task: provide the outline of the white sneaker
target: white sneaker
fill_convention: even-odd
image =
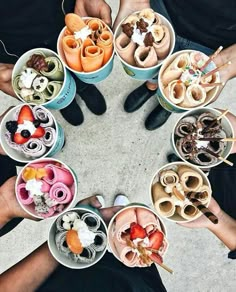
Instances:
[[[101,208],[105,208],[105,201],[103,196],[101,195],[96,195],[96,197],[100,203],[101,204]]]
[[[113,205],[114,206],[125,206],[129,204],[130,202],[127,196],[123,194],[117,194],[115,197],[115,199]]]

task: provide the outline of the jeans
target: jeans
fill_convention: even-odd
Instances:
[[[186,50],[190,49],[200,51],[206,54],[206,55],[210,55],[214,52],[213,51],[212,49],[192,41],[182,37],[178,35],[176,35],[176,41],[175,46],[173,52],[174,53],[181,50]],[[171,19],[163,2],[163,0],[151,0],[150,2],[152,9],[162,15],[167,18],[172,25],[173,25]],[[157,83],[158,73],[156,76],[149,80],[148,81],[152,83]]]

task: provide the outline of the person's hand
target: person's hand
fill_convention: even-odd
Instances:
[[[214,225],[207,217],[202,214],[199,218],[193,221],[185,223],[179,223],[177,224],[188,228],[208,228]],[[221,215],[221,209],[217,202],[216,202],[214,198],[211,198],[211,199],[210,203],[208,207],[211,212],[219,219],[219,218]]]
[[[130,14],[134,13],[133,12],[141,10],[146,8],[150,8],[150,1],[148,0],[128,0],[130,1],[124,0],[120,0],[120,5],[119,10],[113,25],[113,31],[115,31],[118,25],[122,20],[123,19]]]
[[[86,205],[90,205],[95,208],[99,209],[99,211],[101,214],[103,218],[106,223],[107,224],[108,224],[110,220],[117,212],[123,208],[122,206],[117,206],[105,208],[101,208],[102,206],[100,202],[99,201],[96,196],[92,196],[78,202],[78,206],[80,204]]]
[[[16,217],[20,217],[25,218],[36,220],[36,219],[23,210],[19,204],[16,198],[15,191],[15,187],[16,177],[10,177],[0,188],[0,228],[1,228],[8,222],[12,219]]]
[[[10,106],[4,113],[0,115],[0,125],[1,123],[1,122],[6,113],[14,107],[15,106]],[[6,154],[3,149],[0,143],[0,155],[6,155]]]
[[[0,90],[1,90],[5,93],[13,97],[17,97],[16,96],[12,87],[11,82],[12,71],[14,66],[13,64],[8,64],[0,63]]]
[[[83,0],[76,0],[76,2],[74,12],[75,13],[82,17],[88,16],[91,17],[96,17],[104,21],[107,25],[111,26],[112,22],[111,17],[111,9],[109,5],[103,0],[89,0],[91,1]]]

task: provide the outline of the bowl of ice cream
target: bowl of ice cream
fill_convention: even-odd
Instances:
[[[74,208],[64,212],[58,216],[52,224],[49,231],[48,244],[50,251],[56,260],[66,267],[74,269],[82,269],[90,267],[99,261],[105,253],[107,248],[107,228],[105,223],[99,214],[86,206],[80,207],[79,205]]]
[[[75,205],[77,194],[77,179],[72,169],[62,162],[58,160],[50,158],[43,158],[27,164],[26,166],[21,169],[16,181],[15,188],[16,198],[23,209],[32,216],[41,219],[55,217],[63,211],[67,210]]]
[[[97,18],[87,17],[82,18],[76,14],[70,13],[65,16],[65,26],[60,33],[57,43],[57,51],[64,65],[80,79],[84,82],[92,84],[104,80],[111,72],[113,68],[114,53],[113,40],[113,34],[110,28],[101,20]]]
[[[163,63],[158,76],[158,90],[157,94],[160,104],[167,110],[173,112],[182,112],[196,108],[202,107],[210,103],[218,93],[221,85],[219,72],[212,72],[216,67],[215,63],[211,60],[208,64],[209,57],[200,51],[190,50],[183,50],[175,53],[168,57]],[[208,66],[204,66],[207,62]]]
[[[227,117],[223,116],[219,119],[222,113],[214,108],[205,108],[201,108],[189,111],[181,117],[179,119],[174,126],[174,130],[172,133],[172,145],[177,155],[183,160],[203,169],[216,166],[230,155],[234,142],[226,140],[230,138],[234,137],[234,132],[231,124]]]
[[[48,156],[54,156],[59,151],[60,151],[64,144],[64,132],[59,123],[57,123],[51,112],[42,106],[22,104],[11,109],[4,117],[1,123],[0,130],[1,130],[0,137],[0,141],[4,151],[13,159],[20,162],[27,163],[36,159]]]
[[[188,222],[196,219],[200,217],[202,213],[195,204],[192,203],[191,198],[197,200],[199,204],[208,207],[211,197],[212,191],[210,183],[207,177],[203,171],[197,167],[185,162],[173,162],[165,165],[158,170],[152,179],[149,191],[152,204],[157,213],[161,218],[165,218],[171,221],[178,222]]]
[[[154,211],[143,205],[134,203],[124,208],[114,215],[109,224],[108,231],[109,247],[115,257],[124,264],[129,267],[145,267],[149,266],[155,262],[159,264],[163,262],[163,257],[167,250],[168,244],[166,236],[166,229],[162,221]]]
[[[135,12],[131,14],[121,21],[116,30],[114,36],[114,44],[116,53],[126,73],[132,78],[140,80],[145,80],[153,78],[157,73],[159,68],[163,62],[173,51],[175,43],[175,34],[172,26],[166,18],[151,9],[143,9],[143,10]]]
[[[13,69],[12,76],[12,86],[17,97],[23,102],[38,105],[43,105],[47,108],[54,109],[60,109],[64,108],[70,104],[75,96],[76,92],[76,87],[75,82],[71,75],[62,62],[59,57],[54,51],[44,48],[37,48],[28,51],[21,56],[16,63]]]

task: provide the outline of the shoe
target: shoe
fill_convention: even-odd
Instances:
[[[97,200],[100,202],[101,206],[101,208],[105,208],[105,201],[103,196],[101,195],[96,195]]]
[[[169,163],[174,162],[182,161],[176,154],[172,153],[171,153],[167,155],[167,160]]]
[[[89,110],[96,115],[101,115],[105,113],[107,108],[106,105],[106,103],[104,97],[101,93],[96,87],[95,85],[91,84],[87,84],[76,78],[76,85],[77,89],[76,91],[84,101]]]
[[[129,204],[130,202],[127,196],[123,194],[117,194],[115,197],[114,201],[113,206],[125,206]]]
[[[159,104],[154,110],[150,113],[145,122],[145,126],[147,130],[154,130],[162,126],[168,119],[171,114],[172,113],[166,110]]]
[[[60,110],[61,113],[65,120],[72,125],[77,126],[83,123],[84,119],[83,114],[79,106],[74,98],[72,102],[65,108]]]
[[[146,87],[146,83],[143,83],[143,84],[130,93],[127,97],[124,104],[124,110],[129,113],[131,113],[139,109],[150,97],[154,95],[156,91],[150,90]]]

